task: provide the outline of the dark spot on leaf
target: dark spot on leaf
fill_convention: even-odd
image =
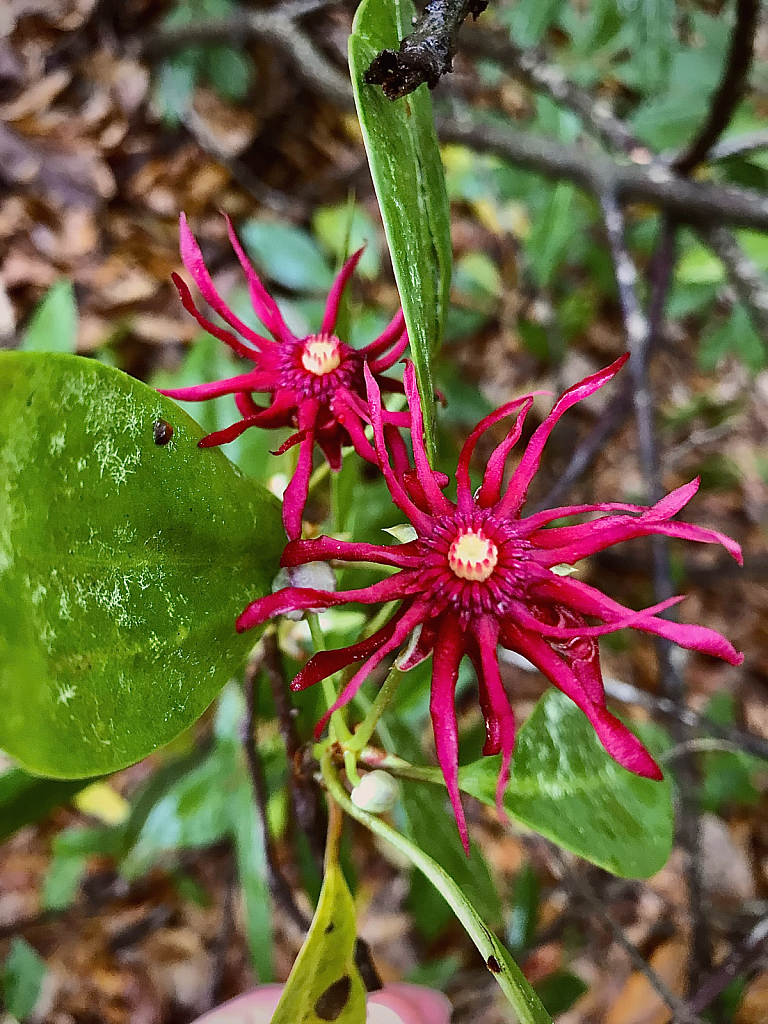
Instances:
[[[492,955],[487,959],[486,964],[487,968],[493,973],[496,974],[501,973],[501,967],[497,958]]]
[[[314,1009],[317,1016],[324,1021],[336,1021],[348,1003],[351,992],[351,980],[348,975],[344,975],[340,979],[329,986],[316,1001]]]
[[[331,934],[335,929],[335,923],[331,921],[326,927],[324,931],[325,934]]]
[[[172,426],[166,420],[159,419],[153,422],[153,431],[154,443],[159,446],[166,445],[171,440],[174,431]]]

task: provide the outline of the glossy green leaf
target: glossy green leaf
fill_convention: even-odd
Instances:
[[[364,74],[381,48],[398,48],[399,40],[408,33],[415,10],[410,0],[363,0],[357,10],[349,43],[349,61],[358,114],[407,325],[423,406],[430,413],[425,416],[428,448],[434,454],[434,386],[431,361],[442,341],[451,275],[451,249],[449,215],[444,173],[435,132],[431,100],[426,84],[419,87],[412,95],[391,102],[378,86],[365,85]]]
[[[552,1024],[551,1019],[535,992],[502,943],[486,924],[451,876],[419,847],[378,817],[361,810],[354,805],[331,767],[327,753],[322,764],[324,778],[330,793],[345,812],[365,825],[371,831],[395,847],[438,888],[467,932],[516,1013],[520,1024]]]
[[[272,1024],[326,1024],[329,1020],[339,1024],[361,1024],[365,1019],[365,988],[355,964],[356,920],[354,903],[338,862],[333,859],[327,864],[319,903],[309,932],[289,977],[283,995],[272,1019]]]
[[[70,353],[75,353],[77,346],[78,320],[78,311],[73,283],[68,280],[61,280],[52,285],[35,310],[25,333],[21,348],[26,351]]]
[[[270,590],[284,540],[277,500],[234,468],[220,449],[199,449],[200,428],[171,401],[115,369],[80,357],[0,352],[0,392],[3,396],[0,457],[0,745],[32,771],[67,778],[109,772],[140,759],[194,722],[245,658],[256,636],[234,632],[234,620],[245,604]],[[154,443],[154,423],[162,418],[174,429],[168,444]]]
[[[622,877],[648,877],[660,869],[668,858],[673,838],[673,818],[670,783],[638,778],[614,762],[603,749],[585,715],[558,690],[552,689],[539,701],[517,737],[510,782],[503,802],[509,815],[563,847]],[[484,758],[460,770],[460,786],[466,792],[487,804],[494,806],[499,757]]]

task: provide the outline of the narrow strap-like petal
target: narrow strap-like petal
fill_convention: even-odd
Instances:
[[[533,398],[529,398],[525,402],[517,417],[514,425],[505,438],[497,447],[489,458],[478,495],[478,504],[482,507],[488,507],[499,501],[507,457],[520,438],[526,417],[533,403]]]
[[[227,427],[206,436],[198,442],[198,447],[203,448],[209,448],[224,445],[232,442],[250,427],[259,425],[259,415],[255,416],[249,416]]]
[[[554,521],[578,515],[601,512],[605,513],[624,512],[641,514],[648,511],[648,506],[619,502],[606,502],[591,504],[577,504],[549,509],[536,513],[519,520],[517,536],[526,537]]]
[[[238,410],[243,417],[257,416],[262,412],[266,412],[266,409],[257,405],[254,401],[250,393],[244,392],[235,393],[235,403]]]
[[[507,640],[515,651],[530,661],[586,714],[604,748],[615,761],[635,774],[655,780],[663,779],[663,774],[654,760],[639,740],[616,718],[604,707],[595,704],[588,698],[572,670],[551,648],[542,638],[523,630],[511,628],[507,633]]]
[[[378,650],[383,644],[390,640],[403,613],[405,607],[400,607],[384,626],[370,636],[347,647],[341,649],[316,652],[290,683],[292,691],[301,691],[354,663],[365,660]]]
[[[290,611],[322,610],[354,602],[363,604],[384,603],[413,595],[421,590],[421,573],[414,571],[403,571],[365,588],[337,593],[306,588],[287,587],[252,602],[241,614],[236,623],[237,632],[241,632],[259,625],[275,617]]]
[[[606,384],[622,367],[629,357],[627,352],[608,367],[584,379],[564,392],[542,424],[535,431],[512,477],[506,492],[497,509],[499,515],[508,516],[518,514],[525,500],[529,486],[538,469],[544,446],[555,425],[566,411],[578,402],[589,396]]]
[[[685,648],[697,650],[736,665],[742,664],[743,657],[724,636],[713,630],[699,625],[683,624],[661,618],[650,617],[641,620],[633,628],[669,639]],[[628,609],[593,587],[571,577],[558,577],[557,580],[537,586],[538,592],[551,594],[555,599],[585,614],[616,620],[632,612]]]
[[[461,800],[458,777],[458,727],[455,706],[455,691],[459,666],[465,647],[464,637],[457,616],[447,613],[441,621],[433,652],[433,668],[430,701],[430,709],[438,761],[444,777],[465,853],[469,856],[469,839],[467,825]]]
[[[215,287],[203,259],[200,248],[189,227],[183,212],[180,217],[180,248],[182,259],[206,301],[222,318],[227,323],[258,348],[271,344],[242,321],[227,305],[221,297]],[[272,330],[271,325],[264,320],[267,327]]]
[[[198,310],[194,302],[190,291],[183,279],[175,271],[171,276],[185,310],[192,315],[199,325],[207,332],[226,344],[241,357],[254,361],[258,360],[260,354],[258,349],[250,347],[230,331],[215,324]],[[261,339],[265,345],[272,344],[266,339]]]
[[[283,495],[283,525],[290,540],[301,537],[303,512],[307,501],[309,482],[312,470],[314,443],[314,418],[317,413],[317,403],[306,403],[311,407],[301,409],[300,432],[304,432],[304,436],[299,443],[299,455],[296,467]]]
[[[510,415],[531,399],[533,395],[525,395],[502,406],[482,419],[472,431],[463,445],[459,455],[456,475],[458,506],[460,510],[464,512],[469,511],[472,505],[472,497],[470,477],[470,467],[471,459],[478,441],[483,434],[500,420]],[[536,394],[549,394],[549,392],[536,392]]]
[[[548,566],[575,562],[621,542],[645,536],[659,534],[704,543],[720,543],[741,565],[742,557],[740,545],[725,535],[716,531],[686,523],[656,521],[652,518],[640,517],[613,516],[570,527],[557,527],[532,533],[528,539],[535,545],[533,556],[540,564]]]
[[[379,462],[376,452],[365,434],[365,429],[359,414],[350,400],[351,396],[346,390],[338,389],[331,402],[331,411],[339,425],[346,431],[357,454],[377,467]]]
[[[610,617],[608,622],[595,626],[584,625],[570,626],[549,623],[535,617],[522,602],[514,602],[514,619],[524,627],[550,639],[559,641],[574,639],[581,637],[598,637],[627,628],[644,628],[644,624],[654,616],[681,602],[685,596],[678,595],[638,611],[626,609],[623,615]]]
[[[383,332],[372,342],[368,345],[358,350],[360,354],[370,359],[375,358],[378,354],[386,349],[402,335],[405,330],[405,322],[402,308],[400,308]]]
[[[361,247],[346,260],[334,281],[328,295],[320,333],[331,334],[334,330],[338,316],[339,308],[342,296],[347,284],[357,265],[365,248]]]
[[[256,314],[275,338],[285,342],[296,340],[295,336],[286,325],[278,306],[274,299],[270,296],[257,274],[246,254],[238,238],[231,220],[228,215],[224,213],[229,239],[246,276],[252,305]]]
[[[437,514],[452,514],[455,510],[453,505],[442,492],[435,479],[433,471],[428,459],[424,443],[422,408],[416,380],[414,364],[409,361],[405,367],[404,381],[411,417],[411,438],[416,472],[431,511]]]
[[[332,714],[337,710],[347,704],[356,694],[362,684],[376,667],[383,661],[386,656],[394,651],[404,643],[409,633],[426,613],[426,605],[422,602],[416,602],[407,608],[397,623],[390,639],[383,643],[346,684],[337,699],[315,726],[314,734],[316,738],[320,736]]]
[[[259,391],[266,390],[265,385],[269,376],[258,371],[251,371],[229,379],[181,388],[165,389],[158,389],[161,394],[182,401],[203,401],[229,394],[247,391]],[[269,384],[274,384],[270,377]]]
[[[484,616],[474,622],[473,630],[479,649],[479,658],[485,692],[488,701],[489,711],[495,726],[492,751],[488,742],[482,753],[501,753],[502,761],[496,787],[496,807],[501,821],[508,821],[503,802],[504,794],[509,781],[510,769],[515,740],[515,723],[513,713],[501,679],[498,662],[497,647],[499,636],[499,621],[490,616]]]
[[[384,428],[380,390],[369,368],[365,364],[364,369],[371,420],[374,432],[374,441],[379,464],[394,502],[421,532],[427,532],[431,530],[433,520],[427,513],[423,512],[415,505],[406,492],[404,487],[392,471],[384,438]]]
[[[393,346],[389,352],[373,360],[369,359],[369,364],[373,372],[377,373],[381,373],[385,371],[395,364],[402,356],[409,344],[409,336],[405,331],[400,338]]]
[[[377,545],[369,543],[341,541],[331,537],[321,536],[313,539],[289,541],[279,562],[284,567],[294,567],[314,561],[327,561],[331,559],[353,562],[363,561],[403,568],[421,568],[424,564],[424,555],[413,542],[401,545]]]

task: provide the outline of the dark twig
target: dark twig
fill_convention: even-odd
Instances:
[[[768,340],[768,280],[748,255],[745,254],[732,234],[724,228],[710,228],[697,231],[701,238],[724,265],[736,293],[748,312],[756,330],[761,337]]]
[[[621,119],[616,116],[607,101],[596,99],[586,90],[569,80],[559,68],[549,62],[540,48],[524,48],[517,45],[504,34],[479,27],[466,30],[461,39],[461,51],[471,56],[493,60],[534,91],[547,95],[556,103],[577,114],[585,126],[610,149],[627,154],[639,163],[650,163],[650,153]]]
[[[715,163],[735,157],[744,157],[755,151],[768,148],[768,131],[764,129],[754,131],[723,139],[710,149],[707,159],[709,163]]]
[[[623,949],[634,969],[645,976],[653,989],[675,1015],[675,1024],[703,1024],[694,1012],[688,1008],[684,1002],[670,990],[668,986],[652,967],[647,963],[633,943],[628,939],[623,930],[606,908],[604,901],[585,877],[570,869],[566,863],[559,849],[551,843],[546,845],[551,858],[555,862],[560,879],[579,901],[589,909],[590,915],[595,917],[607,927],[613,939]]]
[[[743,93],[754,53],[754,43],[760,7],[759,0],[737,0],[736,23],[730,39],[729,50],[723,74],[717,89],[710,102],[708,117],[698,134],[684,153],[675,160],[674,167],[681,174],[688,174],[702,162],[726,128]]]
[[[305,772],[301,763],[303,749],[295,725],[295,711],[289,697],[288,683],[275,629],[267,629],[261,641],[262,667],[270,685],[281,735],[285,746],[289,769],[289,781],[292,803],[297,825],[306,837],[310,848],[318,866],[322,864],[327,821],[319,789],[309,771]]]
[[[689,730],[712,735],[732,745],[742,751],[768,761],[768,740],[750,733],[731,727],[724,727],[707,716],[701,714],[666,697],[656,696],[627,683],[609,677],[605,679],[605,690],[607,695],[617,701],[641,707],[670,721],[679,722]]]
[[[758,956],[763,952],[768,935],[768,916],[758,922],[743,941],[737,946],[717,969],[688,1000],[687,1005],[690,1011],[697,1014],[707,1009],[734,979],[748,970]]]
[[[242,743],[252,783],[255,802],[262,834],[270,890],[276,902],[301,931],[306,932],[309,928],[310,923],[306,916],[296,903],[292,889],[281,870],[276,850],[267,823],[267,810],[268,794],[263,774],[255,737],[256,717],[256,682],[260,668],[258,660],[252,660],[247,667],[244,680],[244,685],[246,704],[246,714],[243,722]]]
[[[594,196],[612,192],[619,203],[642,202],[662,208],[685,223],[726,223],[768,232],[768,198],[754,190],[679,178],[666,168],[654,164],[647,167],[619,165],[606,156],[585,151],[530,132],[453,119],[439,118],[438,131],[442,140],[466,145],[479,151],[490,152],[523,168],[555,180],[567,179]]]
[[[243,741],[256,802],[264,834],[265,858],[269,875],[270,888],[275,899],[302,930],[307,932],[310,923],[296,903],[291,889],[280,868],[276,852],[266,825],[266,816],[267,793],[255,740],[256,708],[256,680],[263,667],[280,692],[280,700],[284,699],[282,663],[275,633],[267,631],[263,640],[260,651],[248,665],[245,678],[246,711]],[[382,982],[374,964],[368,944],[358,937],[355,948],[355,961],[368,991],[373,991],[382,987]],[[295,753],[300,749],[297,736],[294,730],[289,708],[287,719],[291,724],[285,729]],[[314,821],[315,811],[310,806],[304,808]],[[316,834],[307,832],[310,845],[317,839]]]
[[[151,33],[137,42],[142,53],[164,52],[203,42],[242,41],[246,38],[256,39],[268,44],[283,56],[297,76],[313,91],[343,109],[350,109],[354,106],[351,86],[348,76],[328,60],[311,39],[296,23],[296,16],[308,12],[306,5],[293,9],[291,4],[269,10],[247,11],[228,18],[199,21],[189,26],[167,27],[155,27]]]
[[[412,32],[402,40],[398,51],[387,49],[380,52],[366,71],[365,82],[370,85],[380,85],[387,99],[394,100],[413,92],[423,82],[433,89],[444,74],[451,72],[459,28],[470,14],[475,19],[485,10],[488,0],[430,0],[415,25]]]

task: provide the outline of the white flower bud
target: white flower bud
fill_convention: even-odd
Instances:
[[[376,769],[363,776],[360,783],[353,790],[351,794],[352,801],[358,808],[373,814],[381,814],[392,809],[398,797],[399,789],[397,781],[384,770]]]
[[[272,589],[273,593],[288,587],[304,588],[334,592],[336,588],[336,579],[332,568],[325,562],[311,562],[306,564],[290,568],[282,568],[273,580]],[[285,617],[293,621],[300,621],[305,615],[305,611],[291,611],[284,613]]]

